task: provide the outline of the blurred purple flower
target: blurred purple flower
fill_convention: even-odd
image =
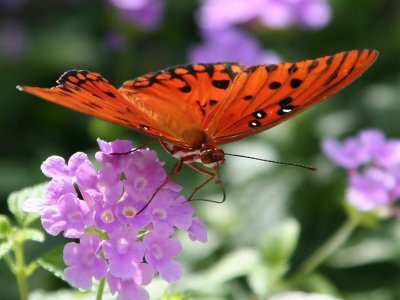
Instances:
[[[199,12],[198,19],[198,23],[202,28],[215,30],[249,22],[253,20],[257,20],[265,26],[278,29],[298,25],[304,27],[316,29],[323,27],[328,23],[331,17],[331,9],[327,0],[204,0]]]
[[[328,0],[265,0],[265,8],[260,11],[258,18],[265,26],[278,29],[296,25],[312,29],[318,29],[327,25],[331,17],[331,11]]]
[[[381,206],[387,206],[393,203],[400,195],[400,140],[387,139],[383,133],[374,129],[361,131],[356,137],[349,138],[341,142],[331,139],[324,140],[322,144],[322,148],[325,153],[333,162],[349,171],[349,185],[347,191],[347,197],[350,203],[362,211],[369,211]]]
[[[84,289],[90,288],[93,276],[97,280],[106,277],[112,293],[118,293],[118,299],[148,299],[148,293],[140,286],[149,284],[157,271],[164,280],[169,282],[177,280],[182,274],[182,266],[173,259],[181,253],[182,249],[181,243],[172,237],[178,229],[185,231],[195,240],[203,242],[207,240],[206,228],[202,222],[194,216],[193,206],[180,194],[182,187],[166,181],[167,175],[154,151],[141,149],[133,151],[132,143],[128,141],[117,141],[109,143],[98,140],[101,151],[95,154],[101,169],[96,170],[93,164],[84,153],[75,153],[66,164],[63,158],[56,156],[49,157],[42,165],[42,172],[52,179],[48,186],[45,201],[38,201],[36,211],[41,214],[42,225],[47,232],[54,235],[63,232],[66,237],[80,239],[80,244],[74,243],[67,244],[64,251],[64,260],[69,267],[65,270],[66,279],[74,286]],[[86,234],[88,229],[100,235]]]
[[[120,49],[125,47],[127,43],[127,42],[124,36],[121,32],[114,30],[110,30],[112,31],[107,32],[103,39],[103,43],[104,47],[110,50],[115,51],[120,50]]]
[[[123,18],[127,21],[138,25],[143,28],[151,30],[156,28],[160,23],[165,4],[165,0],[109,0],[110,4],[118,9]]]
[[[338,165],[344,168],[349,169],[356,169],[361,165],[369,160],[369,155],[366,150],[361,143],[358,138],[348,138],[342,143],[334,139],[327,139],[323,141],[322,147],[326,155]]]
[[[27,48],[28,40],[28,34],[26,29],[23,24],[15,21],[7,21],[0,24],[0,56],[3,56],[4,59],[15,61],[21,58],[24,54]]]
[[[395,179],[391,174],[383,170],[376,168],[368,168],[367,171],[362,174],[355,172],[350,178],[350,185],[347,192],[348,199],[353,205],[362,211],[367,211],[375,209],[378,206],[383,206],[388,205],[395,199],[391,199],[391,192],[395,186]]]
[[[204,42],[191,48],[188,53],[190,62],[202,63],[225,62],[223,61],[238,62],[248,65],[270,63],[275,63],[280,60],[279,56],[273,51],[264,50],[255,38],[253,38],[244,31],[233,28],[224,28],[226,29],[214,30],[203,30],[202,34]]]
[[[197,218],[194,218],[192,223],[189,229],[188,233],[189,237],[192,241],[196,241],[196,240],[204,243],[207,242],[206,228],[204,223],[203,223],[201,219]]]
[[[30,0],[0,0],[0,6],[5,7],[7,9],[17,9],[21,7]]]

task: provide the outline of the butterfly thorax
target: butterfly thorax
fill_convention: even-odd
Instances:
[[[216,146],[210,143],[205,143],[198,147],[185,147],[164,141],[160,141],[161,145],[163,146],[166,151],[179,160],[183,161],[185,163],[200,163],[206,167],[213,168],[220,165],[224,163],[224,154],[223,150]]]

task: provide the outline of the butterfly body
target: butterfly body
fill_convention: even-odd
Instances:
[[[58,85],[52,88],[44,88],[27,86],[17,87],[21,90],[35,95],[49,101],[98,118],[136,130],[159,141],[166,150],[180,161],[192,165],[198,163],[216,170],[224,161],[224,153],[219,146],[252,136],[275,126],[299,113],[345,87],[362,74],[377,59],[378,51],[365,49],[346,51],[329,56],[293,63],[285,63],[265,65],[245,66],[235,63],[193,64],[174,67],[148,74],[125,82],[118,90],[99,74],[86,71],[71,70],[63,74],[58,81]]]
[[[187,164],[196,163],[202,164],[204,166],[210,168],[214,168],[218,166],[223,164],[225,160],[223,150],[216,146],[209,143],[203,143],[200,147],[196,148],[190,148],[184,147],[164,141],[159,141],[165,150],[177,159]]]

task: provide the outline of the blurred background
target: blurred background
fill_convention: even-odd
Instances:
[[[96,137],[107,140],[130,139],[138,146],[148,138],[129,130],[54,105],[17,91],[14,86],[21,84],[48,87],[53,86],[62,73],[71,69],[85,69],[99,72],[117,86],[129,79],[173,65],[196,62],[236,61],[246,64],[256,64],[309,59],[332,54],[344,50],[368,48],[380,50],[379,59],[361,78],[326,102],[258,136],[227,145],[224,149],[229,152],[262,158],[315,165],[318,172],[229,157],[220,171],[229,196],[224,204],[195,202],[196,209],[209,228],[209,242],[205,245],[186,245],[182,259],[187,271],[182,281],[171,287],[170,291],[188,292],[199,299],[264,299],[272,292],[280,289],[270,285],[273,275],[268,266],[261,270],[250,267],[254,253],[261,253],[273,234],[284,228],[298,233],[294,252],[287,264],[288,271],[294,270],[341,225],[346,216],[343,206],[344,192],[347,184],[345,171],[337,168],[322,154],[320,143],[325,138],[350,136],[365,128],[378,128],[391,138],[400,138],[400,2],[396,0],[235,0],[111,0],[107,1],[49,0],[0,0],[0,130],[1,135],[0,180],[0,213],[7,213],[6,196],[11,192],[46,180],[39,167],[48,156],[56,154],[67,158],[78,150],[94,154],[97,149]],[[397,219],[389,219],[369,228],[358,228],[342,250],[320,267],[309,280],[292,289],[328,293],[346,299],[400,299],[400,225]],[[56,290],[69,287],[45,271],[40,269],[30,281],[30,289]],[[17,294],[14,279],[1,260],[0,265],[0,299],[15,299]],[[186,169],[176,180],[184,186],[187,194],[205,178],[190,169]],[[59,243],[59,239],[49,238],[46,244],[28,244],[29,258],[34,258]],[[212,183],[200,192],[202,198],[220,200],[220,190]],[[175,161],[157,145],[151,144],[170,169]],[[164,287],[151,290],[156,299],[163,292]]]

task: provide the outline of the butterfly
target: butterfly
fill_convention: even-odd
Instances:
[[[345,87],[367,70],[378,56],[378,51],[365,49],[347,51],[315,59],[298,62],[247,66],[235,63],[191,64],[172,67],[127,81],[118,89],[97,73],[81,70],[71,70],[63,74],[57,82],[57,86],[50,88],[44,88],[28,86],[17,86],[19,90],[32,94],[65,107],[138,131],[159,141],[163,147],[179,161],[176,174],[184,163],[210,177],[205,184],[219,175],[218,168],[224,161],[224,154],[221,145],[243,139],[260,133],[292,117]],[[214,171],[205,170],[202,166],[213,168]]]

